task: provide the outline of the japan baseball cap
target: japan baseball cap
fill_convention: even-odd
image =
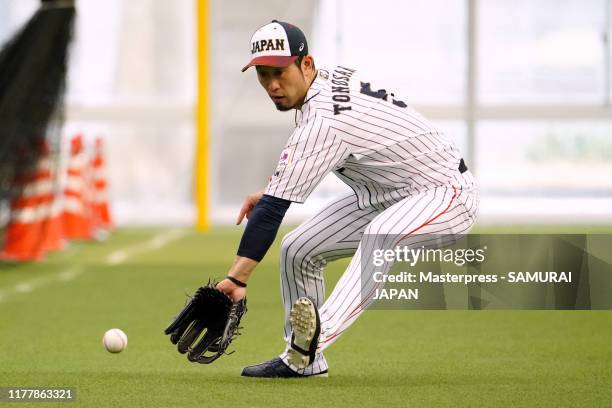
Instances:
[[[253,35],[251,41],[251,52],[252,60],[241,70],[243,72],[252,66],[261,65],[277,67],[285,67],[291,64],[300,56],[304,56],[308,54],[308,47],[306,39],[302,31],[297,27],[289,23],[273,20],[272,22],[258,29]]]

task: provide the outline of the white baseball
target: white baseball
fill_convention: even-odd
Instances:
[[[105,332],[103,339],[103,344],[107,351],[114,353],[118,353],[122,351],[127,347],[128,341],[127,335],[121,330],[117,328],[113,328]]]

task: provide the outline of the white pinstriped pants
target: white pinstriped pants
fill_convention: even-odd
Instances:
[[[322,352],[330,345],[353,323],[373,300],[362,297],[362,285],[361,254],[364,236],[387,235],[401,236],[410,233],[411,243],[418,247],[418,236],[428,234],[466,234],[473,225],[478,210],[479,196],[477,188],[455,187],[448,186],[430,190],[378,208],[358,208],[356,195],[352,193],[339,197],[314,216],[286,235],[282,240],[280,265],[281,279],[281,289],[285,310],[285,322],[284,333],[285,341],[290,345],[291,335],[289,316],[292,305],[298,297],[306,296],[313,299],[318,308],[321,319],[321,334],[319,338],[319,348],[314,363],[304,369],[295,370],[302,374],[315,374],[329,368]],[[352,256],[352,260],[329,297],[326,300],[323,271],[327,262]],[[285,350],[280,356],[289,365]]]

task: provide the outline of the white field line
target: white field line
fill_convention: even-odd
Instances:
[[[19,282],[15,285],[4,288],[0,288],[0,302],[12,296],[17,295],[30,293],[39,288],[55,282],[63,282],[71,280],[75,278],[83,272],[82,268],[79,265],[66,270],[47,276]]]
[[[168,230],[153,237],[149,240],[143,243],[132,246],[125,249],[118,250],[113,252],[107,256],[106,261],[108,265],[117,265],[122,263],[132,256],[160,249],[170,243],[184,236],[186,232],[185,230]]]
[[[19,282],[12,286],[0,288],[0,303],[12,296],[30,293],[39,288],[55,282],[67,282],[73,280],[84,272],[82,266],[75,266],[66,270],[47,276]],[[132,256],[150,251],[158,250],[170,243],[180,238],[186,234],[186,230],[169,230],[155,236],[146,242],[129,247],[125,249],[115,251],[108,255],[106,259],[107,264],[112,265],[120,264]]]

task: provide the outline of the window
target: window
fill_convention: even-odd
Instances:
[[[479,169],[479,180],[484,193],[504,195],[535,195],[561,197],[574,195],[603,196],[612,194],[612,121],[482,121],[477,128],[476,158]]]
[[[464,83],[466,61],[465,32],[466,22],[464,0],[377,1],[374,7],[371,0],[351,0],[347,1],[322,1],[316,17],[311,51],[315,57],[319,55],[326,63],[344,63],[358,68],[364,75],[368,74],[393,86],[398,93],[402,95],[409,104],[460,103],[463,99],[465,90]]]
[[[96,0],[78,0],[77,39],[72,50],[69,103],[81,105],[122,104],[142,105],[167,104],[191,104],[195,99],[195,68],[194,7],[193,0],[166,2],[158,0],[142,0],[134,1],[108,0],[101,3]]]
[[[537,0],[487,0],[478,2],[478,88],[478,99],[481,104],[505,104],[514,103],[535,104],[601,104],[604,99],[604,85],[605,79],[604,64],[605,0]]]

